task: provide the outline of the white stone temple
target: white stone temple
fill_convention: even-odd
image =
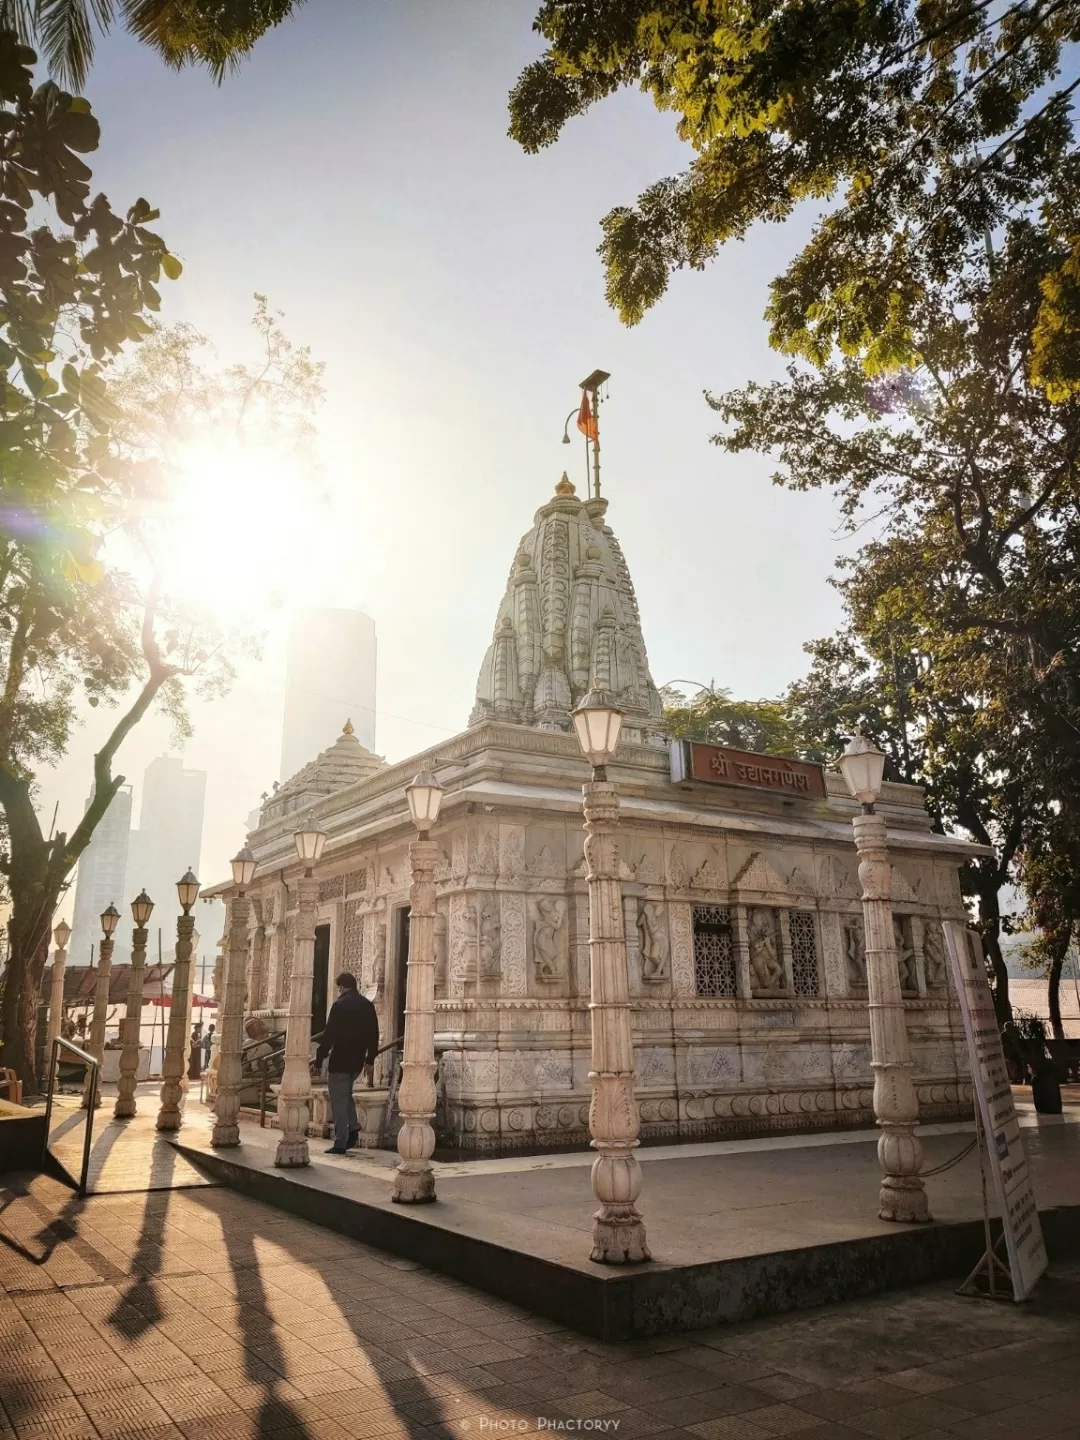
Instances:
[[[349,968],[377,1005],[384,1040],[402,1034],[408,935],[408,844],[414,837],[403,789],[422,766],[436,773],[446,793],[437,827],[436,1022],[440,1099],[436,1127],[440,1146],[482,1152],[565,1147],[587,1143],[590,1053],[588,922],[581,787],[590,774],[573,732],[570,715],[593,679],[615,696],[626,717],[612,778],[621,796],[620,868],[636,1051],[636,1094],[644,1143],[874,1124],[862,911],[851,820],[856,808],[840,775],[773,758],[716,751],[704,776],[688,746],[665,736],[661,700],[650,672],[633,584],[601,499],[579,499],[565,476],[518,545],[479,678],[469,729],[393,767],[363,748],[348,725],[337,741],[267,798],[249,842],[258,861],[246,1009],[269,1017],[287,1014],[298,869],[292,839],[300,819],[316,818],[329,836],[318,868],[319,898],[313,1030],[320,1029],[334,974]],[[885,783],[878,807],[888,822],[897,946],[921,1117],[929,1122],[971,1113],[960,1013],[947,979],[941,921],[965,918],[957,869],[974,848],[933,831],[918,787]],[[379,1136],[391,1067],[384,1063],[375,1090],[356,1091],[369,1144]],[[314,1127],[325,1124],[325,1107],[316,1096]]]

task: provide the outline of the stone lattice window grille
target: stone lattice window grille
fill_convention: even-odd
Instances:
[[[789,926],[793,988],[796,996],[815,997],[819,996],[819,963],[816,919],[813,911],[791,910],[789,917]]]
[[[344,878],[341,874],[319,882],[318,898],[320,903],[325,903],[341,899],[344,893]]]
[[[367,887],[367,868],[360,868],[349,872],[344,875],[343,894],[347,896],[364,892]]]
[[[733,997],[737,994],[735,947],[730,911],[723,907],[706,905],[693,907],[693,929],[695,988],[698,996]]]
[[[345,907],[343,929],[342,962],[344,968],[358,977],[362,974],[363,947],[363,917],[360,911],[360,901],[349,901]]]

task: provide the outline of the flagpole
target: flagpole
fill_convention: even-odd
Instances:
[[[600,451],[599,428],[600,388],[610,377],[609,373],[597,369],[582,382],[580,387],[592,400],[593,455],[593,499],[601,498],[600,483]],[[586,432],[586,440],[587,446],[589,438]]]

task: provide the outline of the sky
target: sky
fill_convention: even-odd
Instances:
[[[102,40],[86,92],[103,127],[93,180],[119,210],[143,195],[162,211],[157,227],[185,266],[182,280],[166,286],[165,322],[189,321],[214,342],[222,362],[253,358],[252,293],[265,293],[291,338],[326,363],[326,403],[315,419],[328,509],[313,528],[300,476],[292,505],[273,486],[249,518],[201,493],[202,525],[228,562],[275,532],[293,538],[283,551],[298,604],[359,606],[375,618],[379,651],[376,750],[395,762],[463,729],[516,544],[566,468],[582,490],[583,447],[559,443],[581,379],[598,366],[612,373],[602,429],[603,489],[636,586],[654,680],[713,682],[749,699],[775,694],[805,669],[802,643],[836,628],[840,606],[828,579],[840,547],[838,510],[829,494],[794,495],[771,485],[767,457],[729,457],[709,442],[718,425],[703,396],[781,374],[762,319],[768,284],[807,235],[808,219],[756,230],[703,271],[677,274],[664,301],[631,330],[606,306],[597,249],[602,215],[690,160],[671,122],[639,94],[618,95],[568,126],[557,146],[531,157],[507,137],[507,92],[541,46],[531,29],[536,0],[310,0],[219,87],[201,70],[174,74],[123,35]],[[172,752],[167,723],[151,718],[124,743],[118,766],[136,786],[155,755],[174,752],[209,774],[200,879],[224,879],[258,797],[279,775],[286,613],[267,618],[261,660],[244,660],[228,698],[191,704],[194,738]],[[109,715],[89,711],[60,767],[42,776],[40,810],[69,830],[81,813]]]

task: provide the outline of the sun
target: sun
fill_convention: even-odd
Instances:
[[[218,624],[231,629],[263,625],[276,613],[292,607],[310,586],[329,521],[315,465],[294,451],[277,449],[259,436],[225,434],[186,443],[171,466],[174,475],[173,494],[159,524],[155,556],[167,593],[197,608]]]

